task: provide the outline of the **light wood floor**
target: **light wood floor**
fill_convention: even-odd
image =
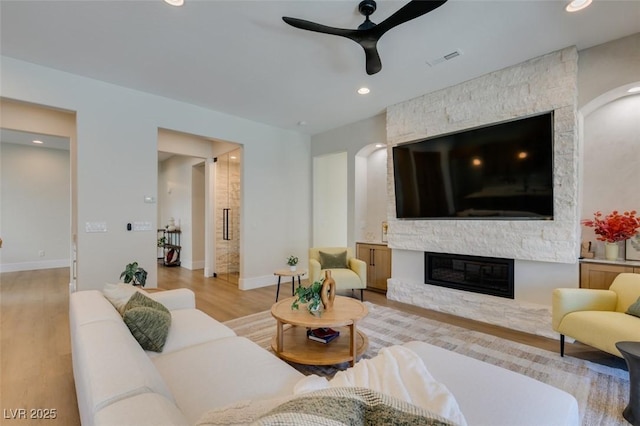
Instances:
[[[0,424],[13,425],[79,425],[79,420],[71,362],[68,315],[68,292],[69,272],[67,268],[7,273],[0,274],[0,407],[3,411]],[[201,270],[191,271],[181,268],[170,268],[160,266],[158,270],[159,287],[163,289],[190,288],[195,292],[197,307],[218,320],[224,321],[269,309],[275,300],[275,286],[246,291],[237,290],[237,286],[218,279],[204,277]],[[558,345],[557,341],[514,331],[387,300],[383,294],[365,291],[365,300],[411,313],[497,336],[548,350],[557,351]],[[9,420],[11,411],[21,408],[28,410],[40,408],[57,410],[56,420]],[[568,344],[566,354],[605,363],[612,358],[608,355],[580,344]],[[290,296],[291,286],[290,280],[281,286],[281,297]]]

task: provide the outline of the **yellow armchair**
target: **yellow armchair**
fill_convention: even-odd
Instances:
[[[554,290],[552,305],[552,325],[554,330],[560,333],[560,354],[564,357],[564,345],[565,335],[621,358],[622,356],[614,344],[620,341],[640,341],[640,318],[626,313],[630,305],[636,302],[640,296],[640,274],[630,273],[622,273],[617,276],[608,290],[559,288]]]
[[[363,291],[366,287],[367,279],[366,275],[367,271],[367,263],[354,257],[352,249],[345,247],[316,247],[309,249],[309,278],[310,282],[318,281],[324,277],[325,270],[330,270],[332,277],[335,281],[337,290],[356,289],[360,289],[360,300],[363,300]]]

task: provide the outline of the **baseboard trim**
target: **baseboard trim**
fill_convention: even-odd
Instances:
[[[0,264],[0,272],[14,272],[34,270],[49,269],[66,267],[70,267],[71,263],[69,259],[59,259],[55,260],[52,260],[32,262],[24,262],[14,263]]]
[[[248,278],[240,278],[238,288],[241,290],[249,290],[269,286],[276,284],[277,282],[275,275],[267,275],[265,276],[256,277]]]

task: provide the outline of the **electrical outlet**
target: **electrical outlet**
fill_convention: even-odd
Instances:
[[[45,252],[44,250],[40,250],[38,253],[39,257],[43,257],[45,256]]]

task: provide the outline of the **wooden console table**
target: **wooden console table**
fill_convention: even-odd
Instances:
[[[618,274],[626,272],[633,273],[640,273],[640,262],[636,261],[608,261],[604,259],[580,259],[580,288],[603,289],[608,289],[615,278]]]

